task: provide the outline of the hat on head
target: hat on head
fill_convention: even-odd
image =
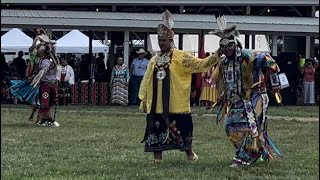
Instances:
[[[142,54],[146,55],[148,53],[142,48],[140,48],[139,51],[136,51],[137,54]]]
[[[174,25],[174,23],[172,15],[167,9],[166,11],[162,13],[162,21],[158,26],[158,38],[167,39],[173,39],[174,35],[174,31],[172,29]]]
[[[220,44],[224,45],[230,42],[232,42],[242,49],[242,45],[239,38],[240,36],[240,34],[238,30],[236,25],[232,25],[231,27],[227,27],[226,21],[225,20],[225,16],[222,14],[217,15],[217,14],[215,15],[217,23],[219,27],[219,29],[209,32],[209,34],[213,34],[218,36],[221,38],[220,43]]]

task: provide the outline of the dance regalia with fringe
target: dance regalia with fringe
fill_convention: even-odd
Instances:
[[[40,60],[39,67],[39,73],[43,72],[44,68],[48,68],[48,70],[44,73],[42,77],[41,76],[38,84],[32,85],[32,80],[12,80],[11,82],[13,86],[10,90],[13,96],[17,97],[20,100],[34,106],[34,108],[39,110],[39,114],[49,112],[51,107],[57,103],[57,95],[56,72],[56,66],[53,65],[54,62],[49,58],[45,58]],[[38,119],[39,123],[49,121],[53,123],[55,121],[51,118],[48,119]],[[37,117],[40,118],[42,117]]]
[[[45,58],[40,61],[39,66],[40,71],[46,68],[48,69],[45,73],[40,80],[39,93],[39,109],[40,109],[42,113],[44,113],[48,112],[53,105],[57,105],[58,98],[57,87],[57,82],[56,78],[57,68],[54,64],[53,60],[52,60],[48,58]]]
[[[56,103],[56,92],[55,88],[56,74],[56,68],[59,63],[58,59],[55,53],[54,42],[50,40],[43,30],[42,34],[37,36],[29,50],[30,50],[30,62],[27,69],[26,73],[27,77],[23,80],[15,80],[11,81],[12,86],[10,87],[10,91],[12,95],[16,97],[22,101],[27,103],[33,105],[32,112],[28,120],[33,120],[34,114],[38,111],[37,123],[43,124],[44,123],[50,125],[54,122],[54,118],[41,118],[41,115],[50,111],[51,106]],[[50,50],[50,57],[39,57],[37,53],[46,49],[47,46]],[[49,75],[51,77],[48,79]]]
[[[269,75],[263,73],[276,66],[274,61],[267,53],[261,53],[254,55],[246,56],[248,50],[243,50],[242,55],[235,60],[224,58],[220,66],[220,74],[219,87],[223,87],[225,89],[219,91],[223,94],[219,113],[217,117],[218,121],[225,119],[225,130],[229,140],[233,143],[236,148],[236,155],[234,159],[235,163],[245,164],[248,165],[252,163],[262,156],[263,160],[270,160],[277,156],[282,157],[282,155],[272,142],[267,133],[267,109],[269,100],[267,93],[265,78]],[[251,89],[252,84],[262,82]]]
[[[221,103],[217,117],[217,123],[224,119],[225,123],[225,130],[229,140],[231,141],[236,149],[236,153],[231,166],[247,165],[251,164],[261,157],[265,160],[271,160],[277,157],[282,157],[282,155],[276,146],[272,142],[267,133],[267,110],[269,100],[267,94],[267,85],[269,75],[273,75],[277,76],[279,69],[275,62],[268,53],[255,53],[251,50],[245,49],[241,50],[241,45],[235,37],[228,35],[227,36],[221,35],[220,47],[224,41],[228,43],[229,42],[235,43],[236,48],[234,57],[224,57],[221,61],[213,76],[217,81],[218,92],[221,96],[219,98]],[[273,88],[274,93],[278,93],[279,89]]]
[[[27,75],[25,79],[21,80],[11,80],[11,85],[10,91],[13,96],[17,98],[22,102],[24,102],[30,105],[33,105],[36,109],[38,105],[37,104],[39,92],[39,85],[33,86],[31,84],[32,79],[31,77],[36,75],[39,71],[39,60],[35,61],[35,58],[34,60],[31,64],[31,62],[29,62],[26,74]],[[31,53],[30,56],[32,56]]]
[[[212,68],[220,59],[216,56],[210,56],[204,59],[197,58],[184,51],[173,48],[168,52],[164,53],[160,52],[150,60],[147,69],[140,86],[139,97],[142,101],[140,107],[144,109],[147,113],[147,124],[143,141],[145,144],[145,152],[157,152],[167,150],[178,149],[182,151],[190,150],[192,145],[193,130],[193,126],[190,108],[190,103],[191,81],[192,73],[197,73],[204,72]],[[158,34],[159,38],[173,39],[174,34],[170,27],[169,23],[165,23],[158,26]],[[171,16],[167,11],[164,15]]]

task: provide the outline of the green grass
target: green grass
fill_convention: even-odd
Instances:
[[[74,112],[80,113],[84,112],[84,114],[89,113],[97,113],[101,115],[118,115],[120,112],[127,115],[136,115],[142,112],[138,111],[138,106],[131,106],[124,108],[120,108],[116,106],[64,106],[58,108],[58,111],[61,110],[65,112],[75,113]],[[319,106],[270,106],[268,109],[268,115],[279,116],[302,117],[319,118]],[[12,109],[16,110],[19,109],[23,111],[29,111],[31,107],[24,105],[9,105],[5,104],[7,105],[2,105],[2,110],[7,110]],[[204,107],[200,107],[196,106],[197,107],[192,107],[192,113],[199,115],[208,114],[211,112]],[[219,107],[215,107],[212,113],[217,113]]]
[[[187,180],[201,179],[206,180],[219,179],[299,179],[306,180],[319,179],[319,122],[308,122],[269,120],[269,135],[284,154],[285,159],[268,162],[258,162],[249,168],[235,169],[227,167],[234,154],[234,148],[228,141],[221,125],[215,125],[212,118],[198,116],[194,117],[194,149],[200,159],[196,162],[190,162],[186,160],[185,154],[178,151],[164,152],[164,161],[161,165],[155,166],[151,164],[152,154],[143,152],[143,146],[140,142],[143,136],[145,124],[145,116],[133,112],[140,112],[134,107],[106,107],[72,106],[59,108],[57,119],[62,126],[58,128],[47,128],[39,127],[26,120],[30,112],[26,106],[16,106],[6,105],[1,108],[1,178],[6,180],[15,179],[33,179],[44,180],[55,179],[59,180],[78,179],[84,180],[99,179],[133,179],[168,179]],[[282,110],[271,107],[269,115],[292,115],[304,112],[302,116],[308,114],[312,117],[319,117],[318,110],[314,107],[286,107]],[[193,108],[193,112],[200,114],[206,113],[203,108]],[[92,111],[88,113],[84,111]]]

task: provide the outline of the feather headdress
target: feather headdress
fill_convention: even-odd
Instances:
[[[165,25],[170,29],[172,29],[174,25],[174,23],[172,15],[169,10],[166,10],[166,11],[162,13],[162,21],[164,25]]]
[[[166,11],[162,13],[162,21],[158,26],[158,38],[172,39],[174,36],[174,31],[172,31],[173,25],[174,27],[174,23],[172,15],[167,9]]]
[[[221,39],[220,43],[221,41],[222,43],[223,39],[228,39],[234,42],[236,45],[242,49],[242,42],[241,44],[239,37],[240,39],[240,34],[238,30],[236,25],[233,25],[229,27],[227,27],[227,22],[226,24],[225,16],[224,15],[220,13],[221,14],[216,14],[215,16],[219,29],[209,32],[209,34],[213,34],[219,36]]]
[[[229,27],[228,28],[226,23],[225,16],[223,15],[217,15],[215,16],[219,29],[209,32],[209,34],[213,34],[218,36],[222,38],[229,38],[230,36],[239,37],[240,33],[239,32],[236,28],[236,25],[233,25]]]

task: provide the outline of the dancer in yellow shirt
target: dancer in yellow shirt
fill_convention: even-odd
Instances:
[[[193,127],[190,109],[190,103],[191,81],[192,73],[206,72],[219,62],[220,53],[217,51],[214,56],[210,56],[204,59],[197,58],[184,51],[176,49],[173,43],[174,32],[171,30],[174,24],[171,13],[167,10],[163,15],[163,22],[158,25],[158,36],[160,51],[150,61],[140,87],[139,97],[142,101],[140,107],[147,112],[147,124],[145,134],[143,141],[145,144],[145,152],[154,152],[154,163],[162,162],[162,151],[166,150],[177,149],[186,152],[188,160],[196,161],[199,157],[192,151],[192,137]]]

